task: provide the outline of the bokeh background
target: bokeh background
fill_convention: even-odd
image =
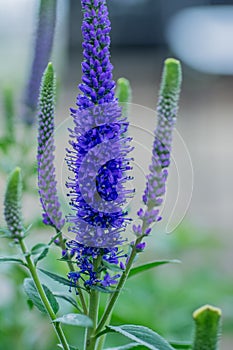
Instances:
[[[190,155],[194,176],[192,192],[192,172],[185,166],[184,151],[174,150],[174,163],[178,161],[181,181],[179,191],[184,193],[188,191],[191,201],[186,212],[180,213],[182,195],[177,204],[178,215],[183,217],[182,221],[170,234],[166,234],[166,224],[154,227],[153,236],[148,239],[147,253],[139,257],[138,263],[155,259],[176,258],[181,260],[182,264],[168,265],[129,281],[118,305],[113,320],[114,324],[133,323],[142,324],[152,328],[170,339],[189,339],[192,335],[192,312],[198,307],[206,303],[214,304],[223,310],[223,338],[221,344],[221,350],[232,350],[233,334],[233,278],[232,274],[233,258],[233,240],[232,236],[233,220],[233,68],[233,1],[187,0],[108,0],[112,24],[112,60],[115,80],[122,76],[130,80],[133,93],[133,103],[151,111],[155,109],[163,60],[171,56],[180,59],[183,65],[183,84],[177,130],[182,137]],[[9,86],[14,91],[16,116],[20,118],[22,96],[31,63],[39,0],[0,0],[0,91]],[[28,308],[21,283],[27,273],[16,265],[0,264],[0,350],[16,349],[35,350],[54,349],[55,339],[45,317],[36,310],[32,312]],[[79,0],[58,0],[58,18],[52,59],[57,73],[58,85],[58,99],[56,117],[57,126],[69,117],[69,108],[75,105],[77,86],[81,78],[80,64],[82,56],[80,26],[81,16]],[[26,192],[24,196],[24,215],[28,224],[33,223],[35,233],[28,238],[30,245],[40,240],[47,242],[52,233],[41,226],[37,213],[40,204],[33,194]],[[6,175],[17,161],[14,153],[10,159],[2,148],[0,161],[1,169],[1,204],[3,199]],[[59,253],[55,248],[42,264],[61,274],[66,274],[66,267],[58,261]],[[146,129],[152,131],[154,127],[153,112],[141,113],[141,123],[146,122]],[[1,239],[0,256],[15,254],[16,248]],[[170,175],[168,190],[176,195],[177,183]],[[66,327],[74,344],[79,342],[76,330]],[[0,119],[0,134],[3,135],[4,121]],[[36,152],[32,147],[30,158],[34,162]],[[36,127],[31,132],[35,138],[34,145],[36,149]],[[35,178],[30,184],[35,189],[37,184]],[[60,285],[52,284],[56,291],[61,289]],[[62,305],[63,311],[70,311],[67,305]],[[131,122],[135,122],[133,112],[130,113]],[[109,340],[110,346],[114,342],[113,335]],[[17,120],[16,125],[20,130],[20,124]],[[1,227],[5,223],[1,217]],[[118,338],[119,343],[125,340]]]

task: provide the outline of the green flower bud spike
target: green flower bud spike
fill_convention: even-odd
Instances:
[[[129,112],[129,103],[131,103],[132,97],[132,91],[129,80],[126,80],[128,79],[122,77],[118,79],[117,84],[116,92],[116,96],[118,99],[119,103],[122,107],[122,112],[123,116],[127,117]]]
[[[209,305],[206,305],[196,310],[193,314],[193,316],[195,323],[195,335],[194,339],[193,350],[218,350],[218,343],[220,331],[221,316],[222,314],[220,309]]]
[[[176,107],[177,100],[179,100],[179,96],[181,85],[182,77],[181,66],[179,61],[173,58],[169,58],[165,60],[164,68],[162,78],[160,90],[160,94],[159,95],[164,97],[164,98],[168,97],[173,100],[174,106]]]
[[[18,238],[23,236],[24,232],[22,222],[21,204],[22,188],[22,184],[21,169],[18,167],[16,167],[9,176],[5,195],[4,206],[4,215],[7,226],[12,238]]]

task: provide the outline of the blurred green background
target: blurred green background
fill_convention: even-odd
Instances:
[[[192,312],[200,306],[207,303],[220,307],[223,311],[223,345],[220,349],[228,349],[227,344],[232,340],[233,322],[233,303],[232,296],[233,282],[231,276],[231,268],[227,271],[222,263],[221,259],[226,248],[214,231],[203,232],[187,224],[183,224],[172,234],[168,235],[155,233],[148,240],[148,246],[144,254],[139,255],[137,263],[147,262],[155,258],[161,259],[168,258],[179,258],[181,263],[165,265],[129,279],[116,306],[112,321],[113,325],[135,323],[149,327],[171,340],[188,340],[192,338],[193,323],[192,318]],[[31,350],[55,349],[56,338],[47,317],[42,314],[36,309],[30,310],[21,284],[26,276],[26,271],[15,264],[1,263],[0,268],[1,276],[0,325],[0,349]],[[51,252],[40,265],[58,274],[65,275],[67,271],[66,264],[57,260],[61,257],[59,251],[55,246]],[[83,331],[71,326],[65,326],[64,328],[70,340],[70,344],[81,346]],[[117,335],[110,334],[107,338],[107,345],[112,346],[127,343],[126,339]],[[54,282],[42,275],[43,282],[56,292],[67,291],[66,287]],[[8,244],[1,239],[1,249],[7,256],[15,253],[16,248]],[[59,313],[76,312],[70,305],[59,300],[61,307]],[[40,238],[44,242],[47,238],[45,232],[41,231]],[[108,295],[102,295],[102,311]],[[36,237],[29,237],[30,244],[36,243]],[[74,298],[76,293],[72,292]]]
[[[164,233],[166,227],[160,226],[156,227],[148,242],[145,254],[139,256],[137,264],[155,259],[179,259],[182,263],[163,266],[129,280],[116,307],[112,322],[116,324],[131,323],[141,324],[150,327],[170,339],[189,339],[192,335],[192,311],[206,303],[215,305],[223,309],[223,338],[220,350],[228,350],[232,348],[233,336],[233,280],[232,275],[233,257],[232,253],[233,243],[232,237],[233,219],[232,211],[233,193],[232,183],[233,173],[233,145],[232,136],[233,124],[232,111],[233,81],[232,74],[209,74],[195,70],[189,66],[188,61],[183,66],[183,87],[177,129],[182,136],[190,154],[194,170],[194,187],[190,205],[183,221],[171,234]],[[20,0],[0,0],[0,37],[1,41],[0,70],[0,87],[1,91],[7,86],[12,88],[15,97],[16,127],[22,137],[24,150],[28,155],[19,156],[20,150],[18,146],[8,152],[1,146],[0,151],[0,161],[1,173],[0,182],[2,207],[6,175],[16,164],[21,166],[25,175],[30,158],[32,175],[23,198],[24,215],[28,224],[33,223],[33,233],[28,239],[31,246],[39,241],[47,242],[53,234],[52,230],[47,230],[39,224],[38,210],[40,211],[39,200],[35,197],[36,189],[35,167],[36,147],[36,128],[24,134],[19,122],[21,101],[31,57],[38,1]],[[46,316],[42,315],[38,310],[30,310],[22,287],[22,282],[26,275],[25,271],[15,264],[1,263],[0,268],[0,350],[45,350],[55,349],[56,338]],[[117,36],[112,48],[112,61],[114,65],[114,79],[124,76],[131,81],[133,92],[133,102],[150,110],[155,108],[163,59],[175,54],[167,43],[163,32],[163,40],[148,44],[120,45],[124,38],[122,34]],[[58,22],[53,55],[53,60],[58,78],[59,90],[56,120],[57,126],[69,116],[69,108],[74,106],[77,93],[76,87],[81,78],[80,64],[82,59],[80,46],[69,48],[70,39],[78,38],[76,45],[80,45],[79,21],[70,23],[68,0],[58,0]],[[55,246],[50,254],[41,265],[52,271],[63,275],[67,273],[65,264],[57,260],[61,255]],[[158,31],[165,29],[168,18],[164,14],[175,10],[175,2],[171,0],[156,2],[163,14],[160,18],[163,24]],[[2,238],[0,244],[0,256],[16,254],[17,249]],[[71,344],[80,344],[79,329],[64,326],[65,332],[69,335]],[[106,338],[109,346],[126,342],[121,336],[111,335]],[[180,170],[184,179],[179,190],[186,192],[186,183],[191,179],[183,166]],[[65,291],[64,287],[41,276],[43,280],[56,291]],[[153,132],[155,123],[152,114],[146,116],[141,113],[140,117],[143,124],[146,117],[151,126],[149,130]],[[168,193],[176,189],[177,183],[170,175]],[[61,313],[73,312],[67,304],[61,303]],[[182,156],[177,148],[174,158],[182,164]],[[0,118],[0,137],[4,136],[3,117]],[[0,111],[3,116],[2,97],[0,99]],[[214,40],[209,42],[211,47],[216,46]],[[117,26],[118,12],[115,19],[115,31]],[[132,122],[137,122],[136,117],[132,114]],[[62,143],[58,133],[58,146]],[[206,6],[215,1],[206,1]],[[101,302],[104,306],[106,295]],[[143,161],[144,153],[138,161]],[[3,217],[0,223],[4,227]],[[143,32],[147,35],[146,26]],[[139,12],[135,18],[140,18]],[[133,2],[129,1],[131,7]]]

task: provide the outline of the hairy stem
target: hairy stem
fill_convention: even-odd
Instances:
[[[100,296],[98,291],[94,289],[92,289],[90,293],[90,298],[89,311],[88,316],[92,319],[93,323],[93,328],[88,328],[86,332],[86,345],[85,349],[88,350],[94,350],[95,348],[96,342],[95,331],[97,326],[98,318],[99,299],[99,295]],[[96,259],[94,259],[94,270],[97,274],[97,279],[99,275],[98,271],[99,267],[102,257],[100,256]]]
[[[83,310],[84,314],[88,315],[88,311],[85,300],[82,290],[79,288],[79,293],[78,293]],[[61,233],[59,237],[59,244],[62,250],[66,250],[66,248],[62,233]],[[70,260],[68,256],[68,259],[67,264],[70,271],[74,271],[74,267],[72,262]],[[79,287],[79,284],[77,282],[77,287]]]
[[[32,278],[34,282],[41,299],[42,302],[51,320],[55,330],[58,338],[64,350],[70,350],[70,349],[65,336],[63,332],[59,322],[53,322],[56,318],[56,316],[48,300],[41,283],[37,273],[36,268],[32,259],[23,240],[24,239],[19,239],[19,244],[24,255],[29,270]]]
[[[142,241],[143,237],[144,236],[140,236],[135,242],[128,260],[125,271],[123,272],[121,277],[116,288],[116,289],[115,293],[113,293],[104,312],[95,332],[96,335],[102,330],[106,323],[109,319],[114,306],[117,300],[126,281],[128,277],[130,270],[135,258],[137,253],[137,249],[136,248],[138,244]]]

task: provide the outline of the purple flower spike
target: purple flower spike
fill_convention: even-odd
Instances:
[[[72,224],[68,230],[76,234],[76,239],[79,243],[91,247],[115,247],[123,242],[121,235],[130,220],[122,207],[125,203],[127,198],[131,196],[134,191],[125,189],[125,182],[131,178],[126,176],[126,171],[131,170],[129,153],[132,149],[129,143],[131,139],[126,136],[128,124],[119,106],[113,90],[115,85],[112,79],[112,66],[110,62],[110,54],[109,50],[110,40],[109,34],[110,30],[110,24],[105,0],[82,0],[82,5],[84,16],[82,31],[84,40],[83,47],[84,60],[82,64],[83,75],[82,79],[83,83],[79,85],[82,94],[78,95],[77,102],[78,110],[71,109],[75,127],[70,132],[70,144],[73,149],[67,150],[67,162],[69,169],[74,173],[74,177],[67,182],[67,186],[70,190],[70,205],[75,211],[75,215],[68,216],[67,220]]]
[[[84,40],[83,45],[84,50],[83,52],[84,60],[82,64],[83,77],[82,78],[83,83],[78,86],[83,93],[77,97],[77,104],[81,109],[92,106],[94,104],[100,104],[113,101],[115,99],[114,94],[115,83],[112,79],[112,71],[113,67],[110,61],[110,53],[109,49],[110,45],[110,38],[109,34],[111,29],[108,17],[108,11],[105,0],[81,0],[84,16],[82,28],[83,40]]]
[[[158,222],[162,219],[157,208],[157,207],[161,206],[166,189],[166,182],[168,174],[167,169],[170,163],[171,146],[173,130],[175,125],[178,108],[178,104],[181,82],[181,67],[179,61],[172,59],[167,59],[165,62],[157,109],[158,119],[158,123],[155,132],[155,140],[153,145],[152,158],[152,162],[149,168],[150,172],[147,178],[147,185],[143,197],[143,201],[146,206],[146,210],[144,212],[141,208],[138,212],[139,218],[143,220],[147,230],[143,234],[147,236],[150,232],[148,229],[154,222]]]
[[[40,84],[42,75],[49,61],[52,49],[55,29],[57,0],[41,0],[40,3],[39,17],[38,22],[35,47],[33,60],[29,80],[26,89],[24,98],[24,102],[25,108],[23,116],[24,121],[29,125],[33,124],[35,120]]]
[[[61,230],[64,224],[64,219],[62,219],[62,214],[60,210],[60,205],[57,194],[56,186],[54,160],[54,152],[55,148],[54,143],[54,113],[55,79],[53,67],[50,62],[43,76],[42,80],[39,103],[39,118],[38,141],[38,153],[37,157],[38,163],[38,183],[40,199],[43,210],[43,222],[47,225],[55,227],[58,232]]]

